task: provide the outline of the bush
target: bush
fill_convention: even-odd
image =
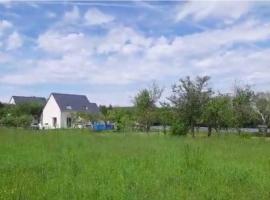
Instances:
[[[29,127],[32,121],[33,117],[31,115],[27,115],[15,116],[17,117],[9,115],[8,116],[2,117],[0,120],[0,125],[8,127],[25,127],[23,128]]]
[[[23,116],[19,116],[17,119],[17,126],[20,127],[27,128],[25,127],[30,127],[31,123],[33,119],[31,115],[21,115]]]
[[[188,131],[188,129],[186,125],[184,123],[180,122],[177,122],[173,124],[172,125],[170,129],[171,134],[174,135],[187,135]]]
[[[0,121],[0,125],[10,127],[16,127],[17,125],[16,120],[17,119],[11,116],[8,115],[4,117],[1,117]]]

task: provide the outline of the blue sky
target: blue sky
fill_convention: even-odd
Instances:
[[[16,2],[0,0],[0,101],[7,102],[12,95],[48,96],[52,92],[73,93],[86,94],[91,101],[99,104],[130,105],[132,98],[139,89],[149,86],[154,81],[166,88],[164,96],[169,95],[171,86],[180,78],[185,76],[210,75],[212,87],[222,92],[231,92],[235,82],[243,84],[250,83],[256,91],[270,89],[270,3],[262,1],[258,2],[244,1],[181,1],[177,2],[129,1],[110,2],[78,1],[32,1]]]

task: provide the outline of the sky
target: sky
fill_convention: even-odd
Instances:
[[[225,92],[231,92],[235,83],[250,84],[257,91],[270,90],[270,2],[264,1],[220,1],[216,0],[208,1],[139,1],[18,1],[0,0],[0,101],[7,102],[12,95],[35,96],[41,96],[48,97],[51,92],[78,94],[86,94],[90,101],[98,104],[127,106],[132,104],[132,99],[140,89],[149,87],[153,81],[165,88],[164,96],[170,95],[172,85],[185,76],[193,77],[207,75],[211,76],[210,84],[216,91]]]

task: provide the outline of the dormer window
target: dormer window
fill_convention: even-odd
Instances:
[[[83,106],[84,111],[85,110],[88,110],[88,107],[87,106]]]
[[[71,110],[73,108],[69,105],[67,106],[66,107],[67,110]]]

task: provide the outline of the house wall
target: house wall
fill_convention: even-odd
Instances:
[[[44,128],[50,128],[48,129],[54,128],[62,128],[61,111],[53,96],[51,95],[43,110],[42,115],[42,126],[46,127]],[[53,126],[53,117],[56,117],[57,119],[57,123],[56,127]]]
[[[71,112],[62,112],[61,115],[61,128],[67,128],[67,117],[71,117]]]
[[[15,104],[14,98],[12,97],[9,102],[9,104]]]

